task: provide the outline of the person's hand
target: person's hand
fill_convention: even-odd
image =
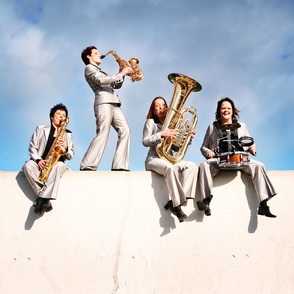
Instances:
[[[66,141],[64,139],[60,139],[60,141],[59,139],[57,143],[60,147],[61,146],[66,150],[68,146],[67,145]]]
[[[40,170],[43,170],[45,168],[46,164],[46,160],[43,160],[43,159],[39,161],[38,164]]]
[[[194,130],[196,129],[192,130],[190,134],[191,138],[194,138],[196,135],[196,130]]]
[[[207,152],[206,157],[208,159],[213,158],[217,155],[212,151],[208,151],[210,152]]]
[[[132,74],[134,71],[131,67],[126,67],[124,68],[123,68],[121,72],[123,76]]]
[[[178,131],[179,130],[173,129],[169,129],[161,131],[161,137],[175,137]]]
[[[254,156],[256,156],[256,147],[257,146],[253,145],[249,147],[249,152]]]

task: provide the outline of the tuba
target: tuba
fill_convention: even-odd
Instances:
[[[138,66],[139,60],[136,58],[130,58],[129,61],[130,65],[124,60],[119,57],[115,51],[112,50],[110,51],[104,55],[101,56],[102,59],[106,57],[107,55],[111,54],[114,56],[120,67],[122,69],[126,67],[131,67],[134,71],[133,73],[129,74],[130,78],[131,78],[132,82],[139,81],[143,78],[144,74],[143,73]]]
[[[69,121],[69,120],[68,116],[62,123],[59,132],[51,146],[51,147],[45,159],[46,161],[45,167],[41,170],[41,172],[39,176],[39,180],[43,183],[45,183],[53,167],[58,161],[61,156],[65,155],[66,151],[63,146],[58,145],[57,142],[63,138],[66,131],[66,127]]]
[[[156,150],[159,157],[168,161],[173,164],[180,162],[184,157],[191,140],[191,132],[195,127],[197,123],[197,110],[193,107],[182,109],[185,102],[190,92],[200,91],[202,87],[199,82],[186,75],[176,73],[168,74],[168,78],[174,85],[174,91],[165,119],[162,130],[171,129],[177,129],[178,131],[175,137],[165,137],[162,142],[157,145]]]

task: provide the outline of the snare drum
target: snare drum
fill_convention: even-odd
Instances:
[[[229,169],[236,169],[244,167],[249,165],[249,160],[250,162],[249,155],[247,152],[233,152],[235,153],[229,152],[225,152],[227,153],[221,153],[218,157],[218,164],[220,168]]]

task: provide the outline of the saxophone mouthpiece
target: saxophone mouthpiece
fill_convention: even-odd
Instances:
[[[100,58],[103,59],[107,56],[105,55],[101,55]]]

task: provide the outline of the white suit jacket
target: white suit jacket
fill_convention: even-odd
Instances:
[[[47,143],[50,131],[51,125],[48,126],[40,125],[38,126],[37,126],[30,140],[29,148],[28,153],[29,151],[30,158],[36,162],[37,160],[41,160]],[[74,155],[74,148],[73,144],[72,133],[68,130],[66,130],[66,132],[64,136],[64,138],[68,146],[68,148],[67,152],[65,156],[68,160],[72,159]]]
[[[92,64],[88,64],[85,68],[85,78],[91,88],[95,94],[95,104],[112,103],[120,103],[118,97],[113,89],[118,89],[122,86],[124,79],[121,73],[113,74],[114,75],[109,75],[105,73],[98,67]]]
[[[221,138],[213,122],[207,129],[201,148],[200,147],[201,152],[206,159],[207,157],[207,153],[210,151],[214,151],[218,146],[218,140]],[[241,126],[241,127],[237,129],[238,137],[239,138],[243,137],[244,136],[250,136],[249,132],[245,123],[239,122],[238,122]],[[248,150],[248,147],[243,147],[245,151]]]
[[[161,138],[160,130],[161,132],[162,124],[160,123],[155,123],[153,119],[147,119],[144,126],[142,144],[146,147],[150,147],[147,156],[145,163],[146,164],[152,160],[154,158],[158,158],[157,152],[156,149],[157,145],[163,140],[163,138]]]

